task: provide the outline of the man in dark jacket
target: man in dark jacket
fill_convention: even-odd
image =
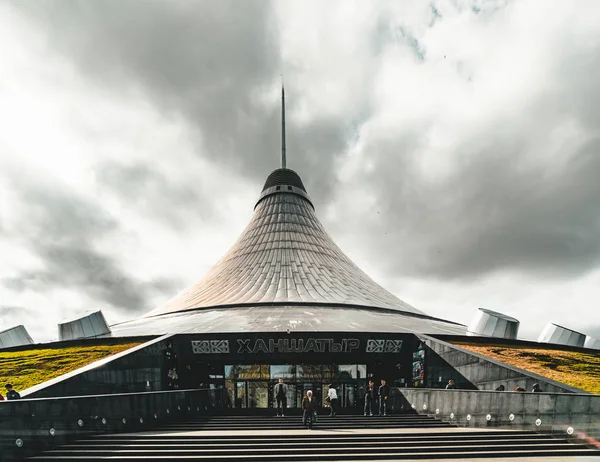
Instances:
[[[379,388],[379,415],[387,416],[387,404],[390,391],[390,387],[387,384],[385,379],[381,379],[381,384]]]
[[[283,378],[279,378],[279,382],[274,386],[274,392],[277,404],[277,416],[285,417],[285,412],[287,405],[287,385],[283,382]]]
[[[21,398],[20,394],[15,390],[13,388],[12,384],[8,383],[5,387],[7,391],[6,396],[6,400],[16,400]]]
[[[378,390],[375,385],[374,381],[371,379],[368,383],[365,393],[365,397],[364,414],[366,416],[368,415],[372,416],[375,408],[378,394]]]
[[[315,414],[317,410],[317,401],[313,394],[311,390],[308,390],[302,402],[303,416],[303,425],[309,427],[307,428],[312,429]]]
[[[544,392],[543,391],[540,387],[538,383],[534,383],[532,388],[532,392],[536,393],[540,392]]]

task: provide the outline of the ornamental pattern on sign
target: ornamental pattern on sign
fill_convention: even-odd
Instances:
[[[366,347],[366,353],[399,353],[401,350],[403,340],[395,340],[383,339],[379,340],[375,339],[368,339]]]
[[[222,305],[298,302],[326,304],[344,304],[377,307],[411,313],[422,313],[385,290],[362,271],[339,249],[320,223],[309,201],[298,194],[281,192],[266,196],[258,203],[250,223],[227,254],[211,269],[204,279],[173,299],[164,307],[149,313],[155,315],[197,308],[205,308]]]
[[[199,341],[191,341],[193,354],[205,354],[226,353],[230,352],[228,340],[203,340]]]

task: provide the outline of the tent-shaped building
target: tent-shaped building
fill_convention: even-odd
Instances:
[[[159,334],[176,334],[171,345],[177,352],[177,364],[172,364],[181,385],[192,386],[208,382],[218,386],[227,380],[239,406],[266,407],[268,384],[277,377],[284,377],[290,384],[292,403],[309,387],[319,390],[331,381],[344,381],[342,404],[352,401],[351,391],[364,386],[367,375],[385,376],[393,383],[401,385],[412,381],[412,355],[419,342],[413,334],[466,334],[466,326],[429,316],[385,290],[353,263],[334,242],[318,219],[313,203],[299,175],[285,165],[285,134],[283,130],[282,166],[269,175],[255,205],[251,221],[231,248],[203,279],[161,307],[136,320],[111,326],[112,336],[133,336]]]

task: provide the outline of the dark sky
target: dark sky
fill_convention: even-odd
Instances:
[[[0,257],[0,305],[21,308],[34,339],[53,338],[58,320],[91,308],[102,308],[110,320],[123,320],[150,310],[200,278],[243,230],[266,175],[279,164],[280,73],[286,78],[289,166],[299,172],[326,228],[341,246],[372,277],[405,301],[431,314],[466,323],[481,306],[520,318],[524,336],[535,339],[548,320],[600,336],[600,188],[600,86],[600,8],[594,0],[552,5],[537,1],[431,2],[327,2],[207,1],[29,1],[0,2],[0,123]],[[2,310],[0,330],[16,322]]]

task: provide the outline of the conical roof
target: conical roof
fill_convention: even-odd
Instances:
[[[353,263],[339,248],[325,230],[317,217],[312,203],[298,174],[291,169],[277,169],[269,175],[255,208],[254,214],[249,224],[230,250],[208,273],[202,280],[174,298],[163,307],[153,311],[148,315],[158,315],[196,309],[202,309],[226,306],[243,306],[278,305],[287,306],[291,304],[372,307],[423,315],[420,311],[399,299],[376,283]]]

